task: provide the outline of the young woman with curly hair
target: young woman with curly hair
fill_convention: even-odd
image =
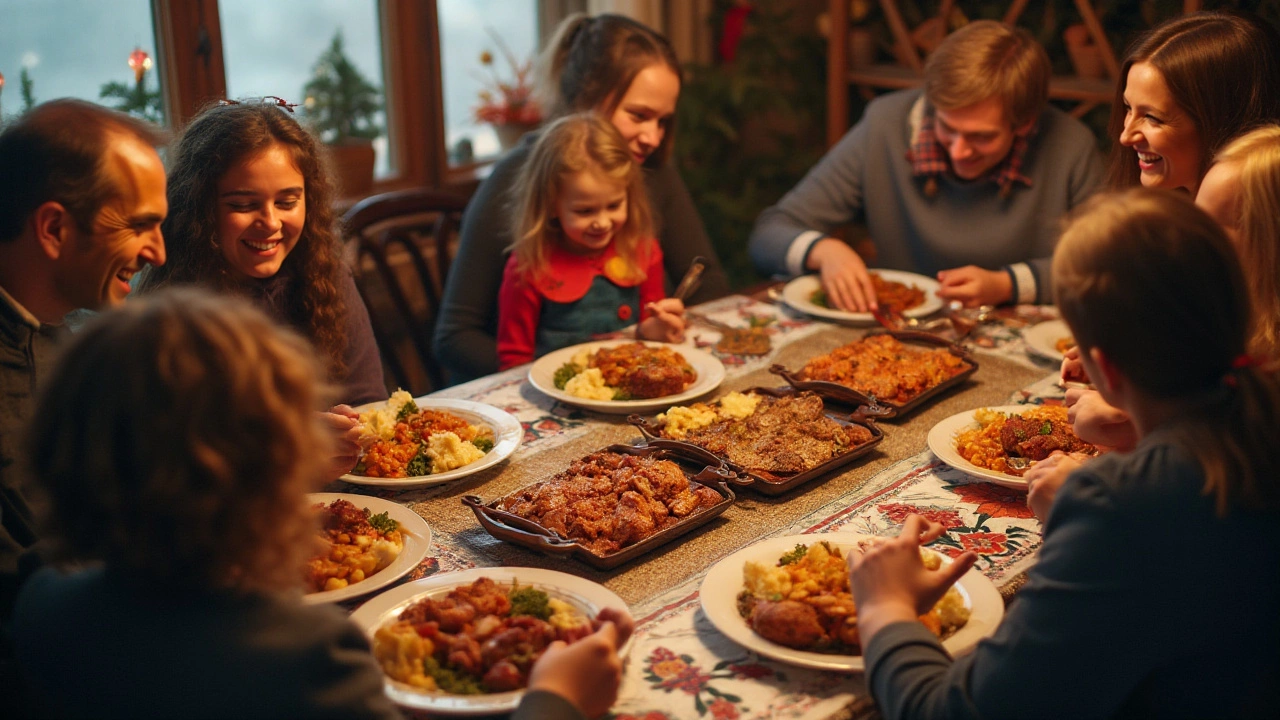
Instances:
[[[170,262],[143,275],[138,288],[144,292],[175,284],[196,284],[245,296],[275,319],[292,327],[310,340],[320,354],[328,379],[339,388],[339,400],[353,405],[386,398],[379,355],[367,313],[349,269],[343,265],[333,206],[335,190],[320,144],[284,108],[272,103],[244,103],[211,105],[195,117],[170,149],[168,185],[169,214],[163,225]]]

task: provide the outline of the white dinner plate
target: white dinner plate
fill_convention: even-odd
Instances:
[[[566,602],[588,617],[594,619],[602,608],[612,607],[630,615],[627,604],[613,592],[594,582],[562,572],[524,567],[493,567],[472,569],[437,575],[397,587],[369,600],[352,614],[351,618],[367,635],[371,643],[376,629],[396,619],[407,606],[423,598],[440,596],[457,587],[470,584],[481,577],[488,577],[500,585],[510,585],[514,579],[520,586],[532,586]],[[442,714],[466,716],[485,715],[512,712],[517,706],[525,690],[479,695],[457,695],[427,691],[384,677],[386,694],[400,706]],[[625,660],[631,646],[630,638],[617,653]]]
[[[974,409],[958,413],[939,422],[931,429],[927,437],[927,444],[930,450],[947,465],[973,476],[988,480],[995,484],[1016,489],[1027,490],[1028,482],[1023,478],[976,466],[961,456],[956,449],[956,438],[962,431],[978,428],[980,424],[975,420],[974,413],[979,409]],[[1038,406],[1023,404],[984,408],[1012,415],[1018,415]]]
[[[814,316],[841,323],[872,325],[877,324],[874,316],[868,312],[849,312],[817,305],[810,299],[813,293],[822,287],[818,275],[805,275],[796,278],[787,283],[782,292],[782,298],[793,309]],[[926,294],[922,305],[904,311],[903,315],[908,318],[928,316],[942,308],[943,301],[936,293],[940,286],[936,280],[916,273],[886,269],[872,269],[868,271],[880,275],[884,280],[898,282],[908,286],[914,285]]]
[[[824,540],[846,551],[869,537],[858,533],[817,533],[780,537],[762,541],[741,550],[721,560],[710,569],[701,586],[700,599],[704,613],[718,630],[735,642],[764,656],[790,664],[813,669],[835,671],[864,671],[865,664],[862,656],[821,653],[789,648],[769,641],[754,632],[737,610],[737,597],[743,587],[743,567],[747,560],[774,564],[781,555],[793,549],[798,542],[808,545]],[[1004,615],[1004,603],[993,583],[975,568],[966,573],[956,585],[971,613],[969,622],[941,643],[952,656],[969,651],[983,638],[992,635]],[[943,556],[944,563],[951,560]]]
[[[583,349],[593,352],[602,347],[610,347],[635,342],[631,340],[615,340],[590,342],[560,349],[547,354],[536,360],[531,367],[528,374],[529,381],[538,390],[560,402],[607,414],[646,413],[655,410],[664,410],[671,406],[705,395],[718,387],[725,377],[725,370],[721,361],[709,353],[684,345],[670,345],[671,349],[681,354],[690,364],[697,373],[697,380],[683,392],[656,398],[620,401],[587,399],[571,395],[555,386],[554,373]],[[645,345],[663,345],[646,341]]]
[[[1065,322],[1061,320],[1048,320],[1029,327],[1022,330],[1022,335],[1029,351],[1033,354],[1057,362],[1061,362],[1065,355],[1055,347],[1060,339],[1072,337],[1072,332]]]
[[[399,523],[404,543],[402,550],[392,563],[382,570],[361,581],[340,589],[306,594],[303,599],[308,605],[343,601],[379,590],[394,582],[409,572],[428,556],[432,537],[431,529],[425,520],[407,507],[384,499],[353,494],[331,493],[312,493],[307,496],[310,503],[322,503],[327,506],[336,500],[347,500],[357,507],[367,509],[373,514],[387,512],[390,518]]]
[[[494,447],[481,458],[467,465],[445,472],[422,476],[412,476],[404,478],[375,478],[347,473],[340,479],[353,484],[370,486],[415,487],[435,485],[466,476],[493,466],[510,456],[519,445],[523,436],[523,429],[519,421],[509,413],[496,407],[473,401],[422,396],[413,399],[420,409],[434,409],[447,411],[464,419],[473,425],[486,425],[492,429],[494,438]],[[361,406],[355,409],[362,412],[385,403],[385,401]]]

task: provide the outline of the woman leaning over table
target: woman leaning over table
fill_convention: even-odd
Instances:
[[[687,303],[694,304],[726,294],[729,286],[687,189],[670,157],[674,133],[674,117],[681,84],[679,63],[667,39],[649,28],[622,15],[604,14],[594,17],[578,14],[563,21],[539,60],[539,94],[552,119],[576,112],[595,111],[610,120],[623,135],[636,161],[644,167],[645,181],[657,226],[668,289],[672,279],[681,277],[697,255],[710,259],[700,288]],[[498,295],[507,254],[511,247],[512,192],[519,173],[528,158],[537,133],[530,133],[523,142],[498,161],[469,204],[462,221],[460,242],[444,294],[433,345],[452,382],[460,382],[498,371],[496,334]]]
[[[306,558],[313,552],[316,524],[305,494],[323,484],[330,434],[316,410],[324,405],[323,371],[305,339],[281,329],[242,299],[183,288],[167,290],[98,317],[76,338],[49,379],[32,425],[29,451],[34,471],[52,498],[51,538],[68,567],[40,569],[25,585],[15,608],[15,649],[37,717],[158,718],[399,718],[383,690],[383,678],[363,633],[334,605],[304,605],[298,591]],[[605,610],[599,631],[571,645],[553,643],[535,665],[515,720],[596,717],[607,711],[616,698],[622,670],[617,651],[633,630],[629,615]]]
[[[916,617],[935,602],[949,583],[977,558],[965,552],[945,574],[924,571],[917,548],[944,530],[912,515],[898,538],[849,560],[870,690],[887,718],[1280,717],[1280,579],[1274,560],[1280,552],[1280,464],[1272,446],[1280,431],[1280,371],[1240,361],[1249,329],[1249,310],[1240,263],[1222,230],[1200,209],[1173,193],[1137,189],[1092,200],[1073,218],[1056,250],[1053,269],[1056,300],[1106,398],[1133,416],[1140,441],[1133,452],[1107,454],[1076,471],[1063,486],[1046,527],[1038,560],[994,635],[980,642],[971,654],[954,660]],[[1149,307],[1176,308],[1178,312],[1150,314]]]

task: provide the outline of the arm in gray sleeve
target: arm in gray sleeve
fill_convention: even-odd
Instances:
[[[511,243],[511,197],[519,172],[528,156],[532,143],[531,136],[495,164],[490,175],[480,186],[469,202],[461,223],[458,250],[447,279],[433,340],[433,350],[452,382],[461,382],[496,372],[498,368],[496,341],[498,295],[502,280],[506,253]]]
[[[862,180],[870,122],[865,115],[819,162],[803,179],[776,204],[763,211],[757,220],[750,237],[749,248],[752,259],[758,270],[767,275],[785,274],[794,275],[804,273],[804,261],[812,244],[826,235],[835,227],[855,220],[861,214],[863,198]]]
[[[709,260],[699,288],[686,302],[689,306],[727,295],[730,291],[729,282],[688,190],[673,161],[669,161],[658,167],[645,172],[646,183],[659,227],[658,238],[662,251],[668,292],[674,289],[672,284],[679,281],[696,256],[702,256]]]

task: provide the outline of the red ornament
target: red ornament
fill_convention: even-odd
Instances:
[[[129,67],[134,70],[135,76],[135,81],[140,84],[146,71],[152,67],[152,61],[150,55],[137,46],[134,51],[129,54],[128,61]]]
[[[0,73],[0,90],[2,90],[5,82],[3,73]]]
[[[623,305],[618,307],[617,315],[620,320],[625,321],[629,320],[632,316],[632,308],[628,305]]]
[[[739,2],[726,11],[723,22],[721,37],[718,47],[718,53],[721,60],[726,63],[732,63],[735,59],[738,46],[746,30],[747,19],[753,8],[749,2]]]

